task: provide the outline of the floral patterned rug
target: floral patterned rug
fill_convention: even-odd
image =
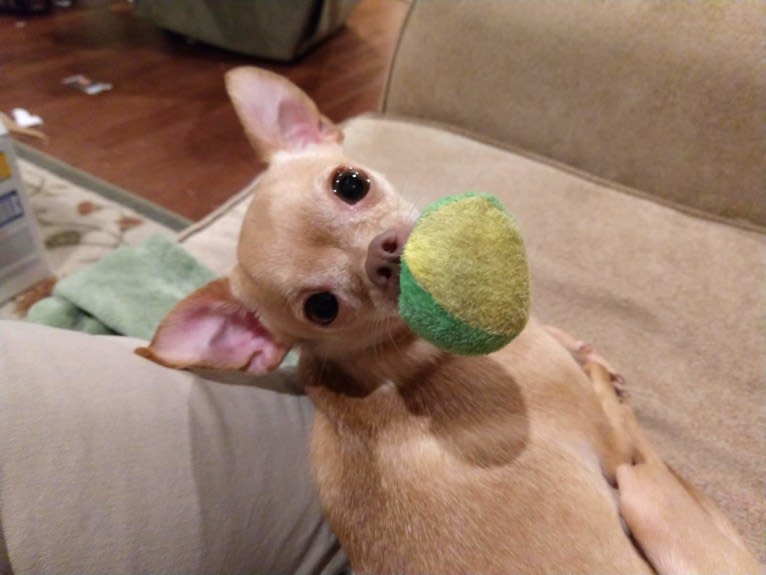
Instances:
[[[140,214],[134,210],[27,160],[19,159],[19,165],[25,189],[38,222],[45,245],[49,264],[54,273],[54,277],[33,287],[0,306],[0,319],[22,318],[30,306],[40,299],[49,295],[57,279],[67,276],[100,259],[120,246],[139,244],[153,234],[162,234],[175,238],[176,232],[146,216]]]

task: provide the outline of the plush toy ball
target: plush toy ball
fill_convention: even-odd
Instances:
[[[399,308],[400,314],[413,331],[436,346],[449,352],[466,355],[486,354],[498,350],[519,334],[527,323],[530,302],[528,267],[522,238],[517,223],[495,196],[479,192],[446,197],[428,206],[416,222],[404,248],[401,265]]]

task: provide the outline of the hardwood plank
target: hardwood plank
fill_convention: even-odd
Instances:
[[[40,150],[196,221],[239,191],[260,169],[224,92],[223,75],[227,69],[241,64],[258,65],[284,74],[306,90],[328,117],[337,122],[377,108],[389,63],[408,4],[401,0],[363,0],[353,11],[345,27],[294,64],[287,65],[253,59],[197,43],[190,43],[134,16],[127,0],[81,0],[71,9],[58,9],[49,15],[30,18],[18,27],[16,16],[0,15],[0,111],[22,106],[43,117],[50,142],[46,145],[28,141]],[[113,91],[90,97],[60,83],[62,79],[77,72],[114,85]]]

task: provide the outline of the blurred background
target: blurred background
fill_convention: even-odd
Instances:
[[[22,141],[66,163],[141,196],[191,220],[198,220],[243,188],[260,169],[224,92],[223,76],[227,69],[241,65],[259,65],[289,77],[315,99],[323,113],[336,122],[377,108],[389,62],[409,4],[403,0],[242,0],[236,2],[139,0],[0,0],[0,111],[8,114],[17,107],[41,118],[44,124],[34,127],[47,135],[47,141],[27,137]]]

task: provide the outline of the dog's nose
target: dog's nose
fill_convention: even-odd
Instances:
[[[366,272],[371,282],[378,287],[394,296],[398,296],[399,291],[400,259],[409,231],[390,229],[375,237],[369,244],[365,266]]]

